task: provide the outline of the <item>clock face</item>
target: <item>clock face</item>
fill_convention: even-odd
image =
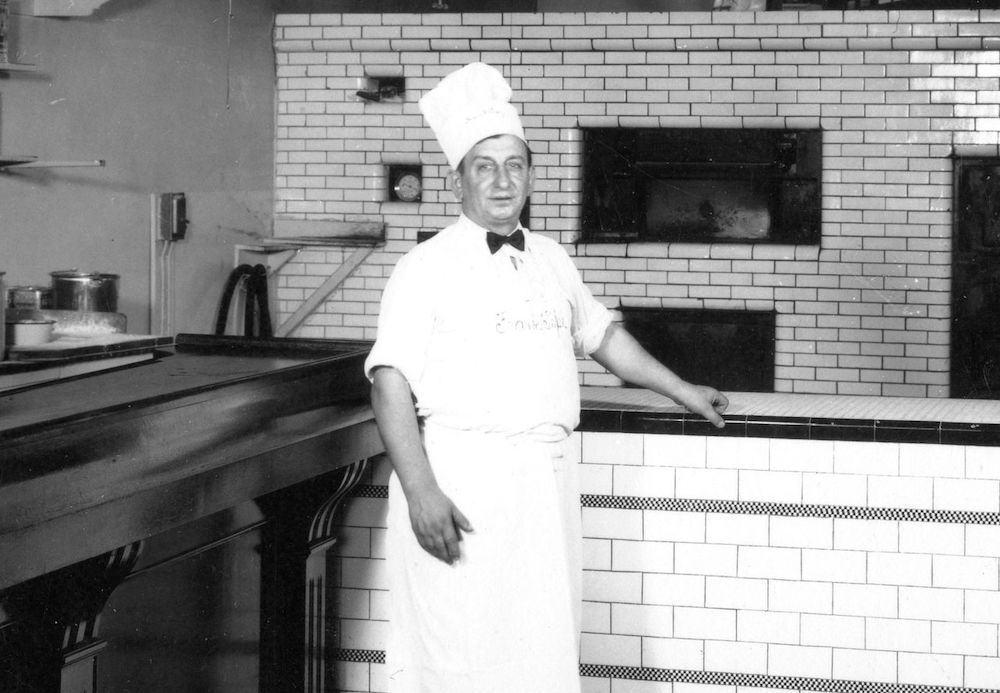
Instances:
[[[420,177],[416,174],[412,172],[404,172],[397,177],[392,190],[399,201],[410,202],[419,200],[421,195],[422,187]]]

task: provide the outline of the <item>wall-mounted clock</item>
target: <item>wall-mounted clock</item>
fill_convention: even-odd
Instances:
[[[389,187],[387,191],[389,200],[405,202],[417,202],[421,200],[422,190],[422,171],[420,166],[412,165],[390,165],[388,169],[387,183]]]

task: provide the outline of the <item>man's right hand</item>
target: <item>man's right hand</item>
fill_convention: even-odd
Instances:
[[[436,486],[412,494],[407,498],[411,525],[419,544],[431,555],[448,564],[452,564],[461,557],[462,532],[473,532],[471,523],[444,492]]]
[[[407,500],[412,528],[421,547],[433,556],[449,564],[460,558],[461,532],[472,532],[472,526],[437,483],[423,446],[413,402],[413,394],[408,382],[399,370],[384,365],[375,369],[373,373],[372,406],[380,433]]]

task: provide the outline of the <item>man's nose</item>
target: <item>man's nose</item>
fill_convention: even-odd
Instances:
[[[511,176],[509,171],[504,167],[499,167],[498,172],[495,179],[495,183],[498,187],[505,188],[509,186],[511,181]]]

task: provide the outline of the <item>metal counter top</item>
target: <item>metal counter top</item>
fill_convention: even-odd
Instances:
[[[178,336],[177,346],[157,361],[9,392],[0,395],[0,556],[0,588],[173,527],[381,452],[382,447],[368,402],[368,384],[361,369],[369,345],[315,340],[271,340],[267,342]]]
[[[321,340],[249,340],[242,338],[220,338],[198,335],[178,335],[176,345],[161,350],[158,358],[119,369],[98,372],[40,384],[0,393],[0,444],[23,428],[110,414],[226,387],[262,377],[284,377],[277,374],[300,368],[313,368],[321,364],[340,361],[357,363],[358,357],[367,354],[368,345],[360,342],[325,342]]]

